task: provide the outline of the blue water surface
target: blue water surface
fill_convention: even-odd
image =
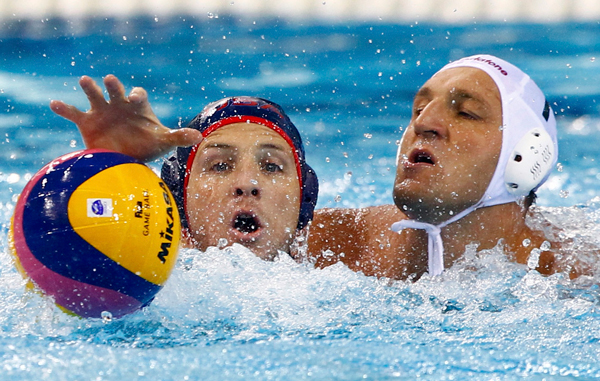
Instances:
[[[368,277],[339,265],[319,270],[284,257],[272,262],[262,261],[241,247],[181,252],[179,263],[165,288],[148,308],[118,320],[84,320],[63,314],[46,298],[24,290],[25,282],[11,263],[6,236],[16,200],[29,177],[51,159],[84,146],[74,126],[48,110],[49,99],[60,99],[84,109],[88,104],[77,84],[78,76],[89,75],[98,81],[109,72],[118,75],[128,89],[138,85],[148,89],[154,110],[166,126],[184,125],[209,102],[232,95],[252,95],[270,98],[285,108],[305,138],[308,160],[322,179],[319,207],[353,207],[391,203],[396,146],[409,119],[412,96],[424,81],[447,62],[474,53],[491,53],[507,59],[529,73],[545,92],[558,118],[560,146],[559,165],[539,194],[538,209],[573,242],[568,252],[597,267],[596,256],[600,242],[600,173],[598,169],[600,73],[600,29],[598,24],[484,24],[477,22],[462,26],[418,23],[399,25],[352,23],[328,25],[278,19],[254,20],[212,16],[196,17],[5,21],[0,28],[0,130],[3,134],[0,152],[0,370],[3,380],[39,379],[62,380],[247,380],[469,379],[496,380],[588,379],[600,377],[600,294],[594,276],[571,281],[559,274],[547,278],[509,261],[500,248],[483,252],[469,246],[465,258],[439,277],[404,282]]]

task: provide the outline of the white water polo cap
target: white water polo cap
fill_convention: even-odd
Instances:
[[[490,55],[475,55],[458,60],[443,67],[439,72],[458,67],[471,67],[483,70],[493,79],[499,90],[501,96],[503,129],[501,151],[495,172],[486,192],[477,207],[497,205],[515,201],[521,196],[525,196],[545,182],[557,162],[558,152],[556,124],[553,112],[541,90],[527,74],[508,62]]]
[[[501,97],[502,113],[502,146],[497,166],[489,185],[480,201],[449,219],[437,225],[411,220],[403,220],[392,225],[392,230],[399,231],[405,228],[425,229],[429,236],[429,275],[439,275],[443,270],[443,246],[441,238],[441,228],[462,218],[478,208],[503,204],[517,201],[539,187],[546,181],[557,162],[558,154],[556,123],[553,112],[540,89],[527,74],[508,62],[490,55],[475,55],[458,60],[443,67],[438,73],[452,68],[469,67],[480,69],[487,73],[496,83]]]

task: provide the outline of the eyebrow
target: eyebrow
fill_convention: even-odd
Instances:
[[[210,148],[225,149],[230,149],[235,148],[230,145],[225,143],[214,143],[209,145],[208,145],[203,149],[205,150],[212,149]]]
[[[454,98],[458,98],[464,100],[472,100],[478,102],[487,106],[489,106],[488,102],[477,96],[472,94],[472,93],[462,90],[458,89],[455,89],[455,91],[451,92]]]
[[[465,90],[458,89],[454,88],[451,92],[452,97],[464,100],[471,100],[476,101],[489,107],[489,103],[485,101],[481,98]],[[430,97],[433,91],[428,87],[423,87],[418,90],[414,98],[421,97]]]
[[[415,99],[417,97],[427,97],[431,95],[431,91],[430,88],[426,87],[421,87],[417,92],[415,95]]]
[[[272,149],[278,151],[285,152],[287,148],[280,145],[271,143],[263,143],[265,144],[261,144],[259,148],[264,150],[265,149],[270,150],[268,149]]]

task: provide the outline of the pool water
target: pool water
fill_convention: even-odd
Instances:
[[[597,268],[596,254],[600,246],[600,172],[598,168],[600,137],[600,86],[600,29],[597,24],[473,24],[461,26],[416,23],[404,25],[362,24],[328,25],[270,20],[243,20],[212,16],[204,17],[20,21],[5,22],[0,31],[2,66],[0,70],[0,129],[4,135],[0,152],[0,371],[3,379],[100,380],[146,379],[201,380],[247,380],[468,379],[497,380],[587,379],[600,377],[600,294],[595,276],[572,282],[559,275],[545,277],[509,261],[500,248],[483,252],[469,246],[463,259],[440,277],[424,277],[416,282],[392,281],[357,274],[340,265],[318,270],[285,257],[265,263],[241,247],[213,248],[204,253],[184,249],[172,277],[150,307],[119,320],[84,320],[63,314],[44,297],[27,291],[7,252],[7,232],[16,199],[30,176],[55,156],[84,147],[75,127],[48,110],[49,99],[61,99],[85,109],[88,104],[76,81],[83,74],[99,79],[112,72],[128,86],[143,86],[148,90],[155,111],[164,124],[175,127],[190,120],[207,102],[233,95],[261,95],[282,105],[305,137],[308,160],[322,179],[319,207],[353,207],[390,203],[396,145],[408,122],[412,97],[421,84],[448,61],[476,53],[491,53],[507,59],[528,72],[545,92],[557,115],[561,151],[557,168],[539,194],[538,209],[574,241],[569,252]],[[149,165],[159,169],[160,159]]]

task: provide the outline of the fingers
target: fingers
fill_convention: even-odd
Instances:
[[[87,76],[84,76],[80,79],[79,83],[81,87],[86,95],[89,101],[92,108],[96,108],[101,107],[107,103],[102,92],[102,90],[96,83],[93,79]]]
[[[104,79],[104,84],[108,92],[111,101],[126,101],[125,94],[125,89],[122,83],[113,75],[107,75]]]
[[[61,101],[53,100],[50,104],[50,109],[58,115],[73,122],[77,124],[81,117],[84,113],[79,110],[74,106],[68,105]]]
[[[146,102],[148,98],[146,90],[140,87],[136,87],[132,89],[128,98],[130,102],[135,103],[141,103]]]
[[[190,146],[195,145],[200,143],[203,139],[201,132],[197,130],[190,128],[182,128],[175,130],[170,130],[167,134],[166,138],[169,145],[174,146]]]

